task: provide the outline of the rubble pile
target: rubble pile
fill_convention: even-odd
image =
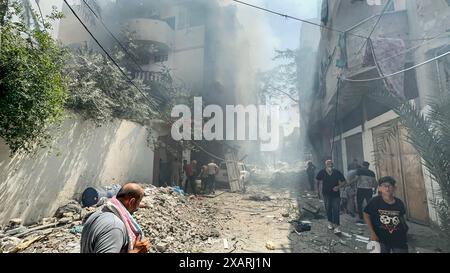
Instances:
[[[220,232],[216,228],[214,217],[216,209],[198,199],[201,197],[188,197],[181,194],[172,188],[161,188],[145,185],[145,196],[141,204],[145,206],[133,215],[144,230],[146,237],[150,239],[152,248],[150,252],[164,252],[175,253],[200,252],[211,238],[220,237]],[[96,207],[82,208],[77,201],[72,201],[66,205],[58,209],[53,217],[42,219],[40,223],[25,227],[20,219],[11,219],[9,224],[0,230],[0,252],[49,253],[80,253],[80,241],[82,229],[82,219],[97,209]]]
[[[199,252],[207,243],[209,238],[215,238],[220,236],[214,217],[217,210],[205,202],[200,202],[199,197],[186,197],[178,193],[171,188],[161,188],[152,187],[145,189],[146,195],[141,203],[149,208],[141,208],[135,215],[136,220],[140,223],[143,230],[150,239],[153,250],[157,252],[185,253],[192,252]]]
[[[300,186],[302,188],[299,190],[306,190],[307,188],[306,183],[300,183],[300,181],[307,181],[305,171],[306,167],[304,162],[299,162],[290,164],[283,162],[278,162],[275,166],[271,167],[267,166],[266,168],[256,168],[252,175],[252,183],[257,184],[269,184],[276,187],[282,187],[289,188],[293,189]]]

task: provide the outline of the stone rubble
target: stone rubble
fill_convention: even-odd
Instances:
[[[213,240],[221,236],[217,229],[215,217],[216,211],[214,207],[198,200],[202,197],[185,196],[178,193],[171,188],[158,188],[151,185],[142,185],[145,189],[145,196],[141,203],[144,207],[134,214],[135,218],[144,231],[146,238],[150,238],[151,248],[150,252],[180,253],[199,252]],[[97,209],[93,207],[83,209],[75,200],[70,203],[58,209],[53,217],[43,219],[39,224],[27,227],[22,227],[20,219],[12,219],[8,225],[0,231],[0,252],[49,253],[80,253],[80,242],[83,218]],[[17,251],[19,245],[26,245],[25,249]],[[26,244],[31,242],[30,246]]]

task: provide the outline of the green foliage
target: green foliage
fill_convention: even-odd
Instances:
[[[420,155],[425,166],[439,185],[442,200],[436,200],[436,208],[438,209],[441,222],[441,227],[450,237],[450,214],[449,210],[450,198],[450,101],[450,90],[433,99],[429,104],[426,115],[423,114],[413,103],[394,96],[384,89],[380,89],[376,98],[393,109],[393,111],[399,115],[401,124],[405,127],[408,133],[407,139],[414,147]],[[385,134],[389,137],[396,133],[392,131]]]
[[[21,151],[28,152],[33,151],[35,147],[46,145],[50,137],[47,130],[49,126],[62,120],[67,92],[65,78],[62,73],[65,51],[58,46],[47,31],[36,28],[30,29],[21,15],[23,11],[18,3],[14,3],[6,17],[1,30],[0,61],[0,137],[4,139],[11,150],[11,154]],[[14,16],[19,16],[22,20],[13,20]]]
[[[275,98],[286,97],[296,103],[300,102],[299,101],[297,63],[297,52],[288,49],[284,51],[276,50],[274,59],[272,60],[281,62],[277,66],[269,70],[259,74],[259,85],[260,94],[263,98],[267,97],[271,99]]]
[[[69,97],[66,104],[67,108],[81,115],[86,119],[92,120],[98,125],[116,118],[130,120],[138,123],[143,124],[154,116],[148,100],[132,85],[128,81],[115,65],[112,62],[102,55],[86,48],[82,48],[72,53],[64,69],[68,75],[69,83]],[[148,96],[150,92],[149,88],[137,81],[134,83]]]

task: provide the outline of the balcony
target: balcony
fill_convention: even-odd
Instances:
[[[141,41],[155,45],[159,50],[167,51],[173,48],[174,40],[174,32],[172,28],[164,21],[152,19],[137,18],[128,21],[127,24],[131,32],[134,32],[135,38],[139,41]]]
[[[160,82],[164,80],[164,76],[163,73],[159,72],[149,71],[144,71],[142,72],[136,72],[135,75],[135,79],[141,80],[145,83],[154,82]]]

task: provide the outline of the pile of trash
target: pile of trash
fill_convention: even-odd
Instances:
[[[207,245],[209,238],[215,238],[221,235],[215,228],[214,216],[216,212],[214,208],[199,199],[201,197],[186,196],[180,191],[175,188],[158,188],[151,185],[143,185],[145,189],[145,196],[141,204],[143,206],[134,216],[144,231],[146,237],[150,239],[152,248],[150,252],[161,252],[178,253],[201,252],[203,247]],[[18,252],[29,253],[79,253],[82,228],[82,219],[97,209],[97,207],[82,208],[78,201],[72,201],[57,210],[53,217],[42,219],[38,224],[23,227],[21,219],[11,219],[7,225],[0,230],[0,252],[14,253]]]

